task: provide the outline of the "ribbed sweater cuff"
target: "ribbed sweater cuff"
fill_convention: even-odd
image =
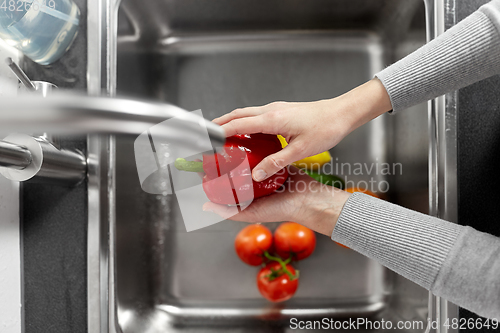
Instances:
[[[416,212],[361,193],[354,193],[350,197],[342,210],[331,237],[335,241],[345,245],[376,261],[429,290],[434,281],[442,264],[461,230],[459,225]]]
[[[498,29],[494,24],[500,24],[500,2],[496,1],[482,7],[477,11],[435,39],[411,54],[383,70],[375,75],[382,83],[388,92],[394,112],[400,111],[409,107],[463,87],[493,75],[500,73],[500,39]]]

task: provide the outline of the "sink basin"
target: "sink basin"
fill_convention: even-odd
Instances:
[[[288,1],[286,7],[273,0],[260,5],[250,1],[151,1],[123,0],[119,14],[117,93],[172,103],[188,110],[201,110],[206,118],[212,119],[239,107],[261,105],[276,101],[310,101],[337,96],[372,78],[376,72],[425,43],[425,14],[423,1],[369,1],[311,2]],[[123,332],[288,332],[291,318],[306,320],[326,318],[341,320],[358,317],[391,320],[426,320],[428,292],[413,283],[355,252],[338,246],[327,237],[319,235],[316,253],[296,266],[301,270],[300,286],[295,297],[285,303],[273,304],[261,298],[255,283],[257,268],[244,265],[234,253],[234,236],[247,224],[225,221],[197,231],[187,232],[175,196],[146,194],[141,188],[134,162],[134,137],[117,137],[116,200],[116,290],[118,306],[118,321]],[[333,172],[339,174],[352,184],[374,180],[389,201],[426,213],[428,209],[427,151],[428,145],[426,105],[420,105],[394,116],[385,115],[360,128],[331,150]],[[384,162],[392,168],[389,174],[378,171]],[[360,165],[365,169],[361,172],[355,170]],[[272,230],[279,223],[270,223]]]

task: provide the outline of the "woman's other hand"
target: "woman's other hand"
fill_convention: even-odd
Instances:
[[[270,195],[256,199],[246,208],[239,213],[230,217],[231,220],[247,222],[267,222],[292,221],[303,225],[317,232],[321,233],[330,237],[342,209],[350,194],[336,188],[322,184],[310,177],[303,171],[290,165],[289,170],[290,175],[283,188]],[[229,216],[235,210],[231,207],[210,202],[206,202],[202,208],[206,211],[211,211],[224,217]]]

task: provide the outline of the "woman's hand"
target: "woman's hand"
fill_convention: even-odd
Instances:
[[[248,207],[237,214],[230,217],[231,220],[247,222],[267,222],[290,221],[299,223],[315,231],[331,237],[334,227],[342,209],[350,194],[336,188],[319,183],[310,177],[301,170],[291,166],[289,168],[290,175],[283,188],[268,196],[259,198],[253,201]],[[211,211],[224,217],[230,216],[235,209],[227,206],[216,204],[212,202],[206,202],[202,208],[206,211]]]
[[[378,79],[374,79],[334,99],[300,103],[275,102],[264,106],[238,109],[212,121],[224,127],[226,135],[261,133],[281,135],[286,138],[289,145],[279,152],[269,156],[263,160],[253,169],[252,176],[255,181],[261,181],[266,179],[294,161],[320,153],[333,147],[352,131],[363,124],[385,112],[391,110],[390,100],[384,87]]]

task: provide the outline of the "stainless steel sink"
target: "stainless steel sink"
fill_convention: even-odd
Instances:
[[[153,1],[123,0],[119,13],[117,67],[117,95],[130,95],[168,102],[189,110],[201,109],[206,117],[211,119],[239,107],[264,104],[274,101],[309,101],[337,96],[372,78],[374,73],[425,43],[425,9],[422,1],[275,1],[221,0],[203,1],[157,0]],[[186,232],[175,197],[149,194],[142,191],[135,167],[133,144],[135,137],[117,137],[116,163],[116,295],[118,306],[118,322],[123,332],[288,332],[289,318],[308,319],[334,318],[340,320],[357,317],[426,321],[428,292],[357,253],[340,247],[326,237],[318,235],[318,245],[313,257],[297,264],[302,273],[299,290],[293,300],[280,304],[271,304],[260,297],[255,284],[256,269],[240,262],[233,250],[234,237],[245,224],[227,221],[193,232]],[[396,116],[385,115],[357,130],[332,150],[333,168],[345,166],[341,175],[354,182],[374,180],[390,184],[387,200],[428,213],[428,158],[427,105],[420,105]],[[370,165],[388,163],[394,168],[390,175],[348,172],[347,163],[353,168],[359,163]]]

